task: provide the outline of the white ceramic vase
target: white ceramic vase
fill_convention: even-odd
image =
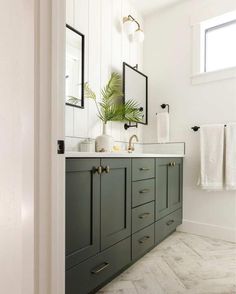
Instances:
[[[97,137],[96,140],[95,145],[96,143],[96,152],[112,152],[114,144],[114,140],[113,137],[107,134],[107,124],[103,124],[103,134]]]

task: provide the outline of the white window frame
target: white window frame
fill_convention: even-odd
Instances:
[[[198,84],[205,83],[222,80],[236,78],[236,67],[230,67],[214,71],[205,72],[205,31],[210,28],[236,20],[236,10],[231,12],[223,14],[219,16],[209,16],[208,19],[205,15],[205,18],[192,21],[192,42],[193,46],[192,61],[192,74],[191,79],[193,85]]]
[[[235,19],[218,24],[214,26],[208,27],[204,30],[203,35],[204,33],[204,58],[203,56],[204,62],[204,72],[210,72],[209,71],[209,70],[207,71],[207,34],[210,32],[217,31],[215,30],[220,30],[221,28],[225,28],[229,26],[234,25],[236,24],[236,17]],[[236,65],[232,66],[228,66],[221,69],[226,69],[232,67],[236,67]]]

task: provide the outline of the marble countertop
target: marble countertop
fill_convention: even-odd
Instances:
[[[163,158],[178,157],[182,158],[185,156],[182,154],[156,154],[142,153],[138,153],[132,152],[134,153],[122,152],[113,152],[109,153],[105,152],[66,152],[65,157],[68,158]]]

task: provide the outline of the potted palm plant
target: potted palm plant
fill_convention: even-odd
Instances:
[[[135,100],[130,100],[123,102],[122,81],[121,76],[117,73],[113,72],[108,82],[105,87],[101,91],[101,101],[99,102],[97,101],[97,97],[90,87],[88,83],[85,84],[85,97],[93,100],[97,108],[99,118],[103,124],[103,131],[102,135],[96,138],[96,151],[101,152],[111,152],[113,147],[113,138],[107,134],[107,126],[108,122],[113,121],[128,122],[141,122],[142,117],[142,113],[138,104]]]

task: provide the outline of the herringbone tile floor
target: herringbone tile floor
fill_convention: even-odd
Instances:
[[[150,252],[118,277],[98,292],[100,294],[175,294],[179,293],[190,294],[211,294],[215,293],[222,294],[236,294],[236,244],[219,240],[212,239],[184,233],[176,232],[168,238]]]

